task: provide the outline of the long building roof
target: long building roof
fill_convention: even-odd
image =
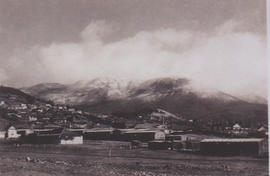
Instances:
[[[204,139],[200,142],[260,142],[264,140],[265,139],[259,138],[219,138],[217,139]]]

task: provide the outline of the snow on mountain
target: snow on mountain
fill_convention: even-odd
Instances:
[[[194,88],[191,81],[184,78],[162,78],[147,80],[146,81],[122,80],[107,78],[99,78],[88,81],[81,81],[71,84],[41,84],[31,87],[22,89],[34,96],[47,100],[51,100],[58,104],[65,104],[75,106],[89,112],[102,113],[123,113],[127,116],[136,116],[137,113],[155,109],[163,109],[174,114],[181,114],[185,118],[189,119],[210,118],[221,118],[242,119],[247,118],[251,119],[267,117],[267,109],[265,103],[252,102],[251,100],[246,101],[245,97],[239,97],[216,90],[210,89],[209,90]]]
[[[78,81],[72,84],[66,84],[50,83],[40,84],[27,88],[21,89],[26,92],[38,97],[43,98],[47,100],[51,100],[57,103],[61,103],[74,105],[82,103],[93,103],[99,101],[105,100],[134,99],[139,99],[147,102],[162,98],[167,96],[171,96],[175,94],[188,94],[192,93],[202,98],[214,99],[221,100],[225,102],[238,101],[245,101],[252,102],[253,99],[256,99],[255,103],[264,103],[267,101],[260,97],[239,97],[235,96],[216,90],[211,89],[207,90],[202,90],[194,89],[190,83],[192,81],[182,78],[163,78],[153,79],[145,81],[133,80],[121,79],[117,79],[105,77],[106,78],[99,78],[93,79],[89,81]]]

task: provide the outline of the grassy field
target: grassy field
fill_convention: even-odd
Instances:
[[[89,141],[83,145],[68,146],[58,145],[38,145],[34,146],[28,145],[17,146],[13,145],[0,145],[0,176],[14,176],[18,175],[23,176],[73,176],[77,175],[104,176],[116,176],[120,175],[135,176],[171,176],[175,175],[194,176],[238,176],[242,175],[249,176],[268,176],[268,160],[249,157],[214,157],[197,155],[184,153],[180,153],[175,151],[151,151],[146,148],[134,149],[129,149],[129,143],[106,141]]]

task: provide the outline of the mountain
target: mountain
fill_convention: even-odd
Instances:
[[[88,81],[79,81],[73,84],[62,84],[52,83],[40,84],[30,87],[21,89],[25,92],[37,97],[47,100],[51,100],[57,103],[71,105],[86,111],[99,113],[120,114],[128,118],[131,117],[135,117],[141,114],[158,109],[162,109],[172,113],[179,117],[182,117],[186,119],[220,119],[243,120],[253,121],[260,120],[267,120],[267,105],[262,103],[247,101],[241,98],[217,90],[210,92],[205,92],[192,88],[191,81],[184,78],[165,78],[153,79],[145,81],[133,81],[104,78],[102,79],[95,79]]]
[[[125,98],[128,94],[127,90],[132,87],[132,82],[125,83],[125,82],[122,83],[118,81],[109,79],[94,79],[87,82],[83,81],[79,81],[72,84],[65,85],[56,83],[50,83],[40,84],[27,88],[21,89],[25,92],[37,97],[48,100],[52,100],[56,103],[63,104],[76,105],[84,103],[98,102],[104,99],[104,98],[113,99]]]

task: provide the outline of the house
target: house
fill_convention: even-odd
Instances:
[[[237,124],[233,125],[233,130],[240,130],[241,128],[241,126],[240,125],[236,123]]]
[[[231,127],[225,127],[225,131],[224,132],[227,136],[234,137],[248,137],[250,132],[251,132],[251,129],[249,128],[244,128],[242,127],[237,123],[235,124]]]
[[[6,101],[1,101],[0,103],[0,107],[7,108],[9,106],[4,102]]]
[[[167,125],[157,125],[156,128],[161,129],[168,129]]]
[[[268,128],[264,126],[261,126],[261,127],[257,129],[256,134],[255,136],[258,137],[263,137],[264,138],[268,136]]]
[[[27,109],[27,105],[25,104],[21,104],[21,109]]]
[[[82,114],[83,112],[80,110],[77,111],[78,114]]]
[[[159,131],[155,133],[154,138],[156,140],[165,141],[165,136],[166,138],[165,132]]]
[[[77,111],[73,108],[69,108],[68,111],[70,112],[74,112]]]
[[[29,120],[30,122],[37,121],[37,117],[35,117],[29,116]]]
[[[87,128],[88,124],[86,123],[76,123],[72,124],[72,127],[75,128],[83,129]]]
[[[262,126],[256,131],[261,132],[267,132],[268,130],[266,127]]]
[[[202,154],[217,155],[227,156],[240,155],[249,155],[258,156],[264,154],[262,153],[267,153],[268,149],[268,140],[267,140],[260,138],[219,138],[217,139],[205,139],[200,142],[200,150]]]
[[[16,128],[14,126],[10,126],[7,131],[7,138],[10,139],[16,139],[20,137],[20,136],[17,132]]]
[[[49,108],[53,106],[50,104],[46,104],[46,107],[50,107]]]
[[[38,109],[39,114],[40,113],[43,113],[43,109]]]
[[[60,137],[60,144],[83,144],[83,135],[80,133],[78,133],[67,131],[63,133]]]

